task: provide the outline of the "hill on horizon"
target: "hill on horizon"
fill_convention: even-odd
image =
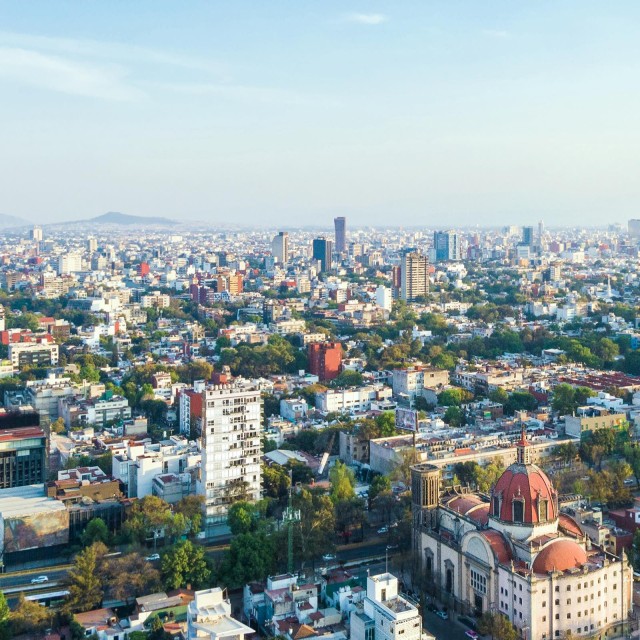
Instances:
[[[0,214],[0,229],[8,229],[16,227],[20,227],[29,226],[33,224],[33,223],[25,219],[10,215],[6,214]]]

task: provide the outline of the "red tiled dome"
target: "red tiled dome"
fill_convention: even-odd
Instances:
[[[584,549],[575,542],[571,540],[559,540],[550,544],[541,551],[535,558],[532,568],[534,572],[543,574],[554,570],[563,571],[574,568],[580,567],[587,562],[587,555]]]
[[[534,524],[552,521],[557,518],[556,494],[548,477],[540,468],[533,464],[514,463],[506,469],[495,485],[492,491],[492,499],[491,514],[498,517],[502,522],[521,522],[527,524]]]

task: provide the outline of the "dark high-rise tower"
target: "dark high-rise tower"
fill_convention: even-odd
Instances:
[[[313,240],[313,259],[321,261],[321,271],[324,272],[332,270],[332,242],[324,238],[317,238]]]
[[[337,253],[340,254],[344,253],[346,250],[346,217],[334,217],[335,235],[335,248]]]

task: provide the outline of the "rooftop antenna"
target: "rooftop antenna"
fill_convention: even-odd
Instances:
[[[288,528],[288,559],[287,570],[292,576],[294,568],[293,545],[293,530],[295,523],[301,521],[301,511],[293,508],[292,503],[292,493],[293,489],[292,474],[292,470],[289,471],[290,483],[288,501],[288,505],[283,514],[283,522]]]

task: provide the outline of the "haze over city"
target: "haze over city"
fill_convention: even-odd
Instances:
[[[636,34],[640,8],[636,2],[403,2],[171,3],[157,0],[132,3],[0,3],[0,115],[3,125],[1,213],[22,217],[34,223],[88,218],[110,210],[214,222],[297,225],[347,214],[352,225],[426,225],[521,224],[542,218],[550,225],[599,224],[624,221],[637,213],[640,134],[638,130],[640,45]]]

